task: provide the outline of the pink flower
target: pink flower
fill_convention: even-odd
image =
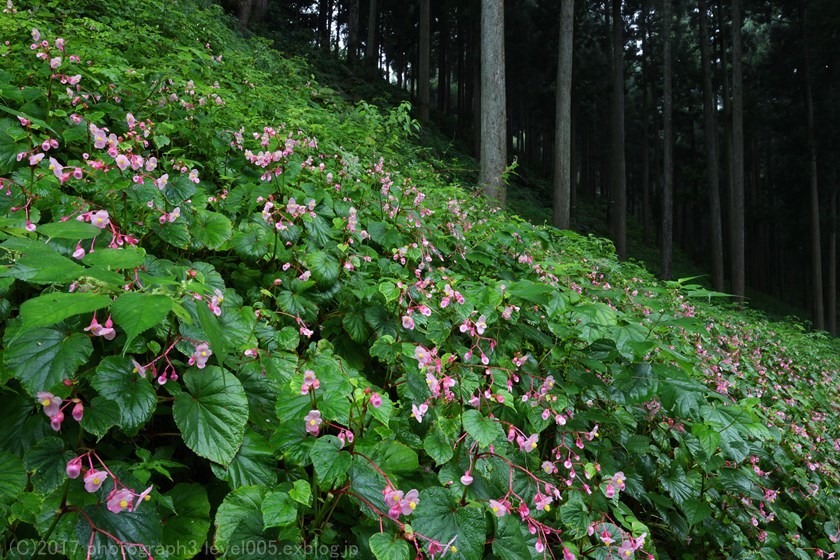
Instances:
[[[606,497],[611,499],[613,498],[615,494],[615,490],[614,486],[610,483],[608,483],[605,488],[604,494],[605,492]]]
[[[141,365],[140,363],[133,359],[131,359],[132,365],[133,365],[133,369],[132,371],[137,373],[141,376],[139,377],[145,378],[146,374],[146,368]]]
[[[407,315],[402,317],[402,323],[403,327],[409,330],[413,330],[415,328],[415,324],[413,318],[409,315]]]
[[[82,462],[80,457],[76,457],[68,462],[66,466],[66,473],[68,477],[72,479],[76,479],[80,475],[82,466]]]
[[[188,361],[188,365],[195,365],[199,369],[203,369],[212,353],[209,346],[205,341],[195,346],[195,351]]]
[[[412,403],[412,413],[415,418],[418,422],[422,422],[424,416],[428,409],[428,405],[426,403],[422,403],[419,407]]]
[[[154,181],[154,185],[160,190],[164,189],[168,182],[169,177],[168,174],[163,174],[162,176]],[[147,169],[148,167],[148,161],[147,163]]]
[[[625,481],[626,477],[622,471],[618,471],[612,476],[612,481],[616,486],[619,490],[624,491],[625,489]]]
[[[634,550],[632,542],[628,540],[623,540],[618,550],[618,557],[623,560],[629,559],[633,557]]]
[[[537,448],[539,436],[538,434],[533,434],[526,439],[519,435],[518,441],[520,448],[520,450],[527,453],[532,451]]]
[[[90,213],[90,223],[98,228],[103,229],[107,227],[110,223],[110,219],[109,214],[105,209]]]
[[[59,412],[62,399],[48,392],[38,392],[37,396],[39,403],[43,406],[45,414],[50,418],[54,416]]]
[[[130,164],[128,157],[123,154],[119,154],[115,159],[115,163],[120,170],[124,171]]]
[[[534,502],[537,510],[547,511],[546,512],[550,511],[550,505],[553,501],[553,497],[544,495],[538,492],[534,498]]]
[[[508,507],[505,501],[498,501],[491,499],[489,501],[489,505],[493,514],[499,517],[503,517],[508,511]]]
[[[484,315],[481,315],[475,324],[475,328],[479,335],[483,335],[487,327],[486,318]]]
[[[39,153],[33,155],[29,157],[29,163],[32,167],[36,165],[45,157],[43,153]]]
[[[370,400],[371,405],[375,408],[379,408],[381,406],[382,402],[382,397],[377,393],[372,393]]]
[[[84,248],[81,247],[80,243],[77,243],[77,246],[74,251],[72,255],[74,258],[79,259],[83,258],[86,252],[85,252]]]
[[[320,426],[323,422],[320,411],[316,410],[312,410],[304,417],[305,423],[305,428],[306,432],[317,436]]]
[[[108,475],[105,471],[98,471],[95,469],[90,469],[84,478],[84,484],[86,492],[92,493],[98,490],[101,486],[103,482],[107,479]]]
[[[192,169],[189,174],[189,180],[194,183],[199,185],[200,181],[200,180],[198,176],[198,172],[196,169]]]
[[[72,411],[72,416],[75,421],[81,422],[84,412],[84,407],[83,403],[77,402],[74,407]]]
[[[124,510],[132,511],[133,504],[132,506],[133,493],[127,489],[122,489],[111,493],[111,494],[107,502],[107,508],[113,513],[119,513]]]
[[[461,482],[464,486],[468,486],[472,484],[474,479],[471,475],[469,470],[465,472],[465,473],[460,479]]]
[[[64,412],[60,411],[53,416],[52,416],[50,421],[51,427],[55,432],[60,431],[62,423],[64,419]]]
[[[55,57],[50,60],[50,68],[52,69],[56,69],[60,67],[62,62],[62,58],[60,57]]]
[[[576,557],[568,548],[564,547],[563,550],[563,560],[576,560]]]
[[[150,486],[140,494],[138,495],[136,501],[132,510],[136,510],[143,501],[148,501],[151,499],[150,494],[153,488],[154,487]]]
[[[410,515],[416,508],[419,503],[419,492],[415,489],[413,489],[406,493],[404,498],[400,501],[400,505],[401,511],[403,515]]]
[[[52,171],[57,178],[61,179],[64,167],[54,158],[50,156],[49,160],[50,164],[48,168]]]

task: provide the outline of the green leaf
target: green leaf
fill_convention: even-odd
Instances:
[[[326,435],[317,439],[311,450],[310,455],[319,483],[326,487],[334,487],[343,483],[346,479],[347,472],[352,462],[352,457],[349,453],[341,450],[341,442],[336,436]]]
[[[529,534],[525,525],[513,515],[506,515],[496,519],[497,523],[497,527],[492,546],[493,553],[496,558],[500,558],[504,560],[522,560],[530,558],[535,554],[535,547],[528,541],[534,541],[535,545],[536,539]]]
[[[486,533],[486,522],[484,512],[476,506],[462,506],[456,503],[451,495],[444,488],[430,488],[420,492],[418,505],[412,516],[412,526],[419,533],[443,543],[447,543],[455,537],[453,544],[457,547],[460,557],[469,560],[480,560],[483,556]]]
[[[298,479],[293,484],[293,488],[289,491],[289,495],[296,501],[304,505],[310,505],[312,497],[310,483],[305,480]]]
[[[0,451],[0,504],[13,502],[26,487],[27,477],[23,463],[19,457],[5,451]]]
[[[145,250],[139,247],[128,245],[120,249],[106,248],[90,252],[83,258],[83,262],[89,266],[101,266],[113,269],[130,269],[138,267],[142,265],[145,259]]]
[[[115,544],[110,535],[124,543],[141,543],[153,551],[160,544],[162,536],[162,526],[159,516],[151,504],[142,504],[134,511],[123,511],[116,515],[107,510],[103,502],[97,505],[84,507],[85,516],[79,516],[76,525],[76,538],[86,546],[91,543],[91,550],[96,550],[96,560],[147,560],[149,556],[136,546],[120,546]],[[92,533],[91,522],[99,530]],[[108,532],[106,537],[101,531]]]
[[[687,499],[699,496],[699,480],[700,474],[695,471],[686,472],[681,466],[672,463],[671,471],[664,476],[660,476],[659,480],[662,486],[671,496],[677,504],[682,505]]]
[[[60,292],[55,292],[39,296],[28,300],[20,305],[20,314],[23,321],[23,328],[44,327],[52,325],[73,316],[98,310],[109,305],[112,301],[109,296],[85,292],[64,293]]]
[[[700,443],[701,447],[708,457],[712,457],[715,453],[720,443],[721,437],[719,432],[707,424],[694,424],[691,429],[692,434],[697,437]]]
[[[393,282],[388,281],[384,281],[379,284],[378,289],[380,293],[382,293],[385,298],[385,301],[389,303],[398,299],[400,294],[400,291]]]
[[[369,545],[376,560],[409,560],[411,553],[408,543],[402,539],[395,539],[394,535],[383,533],[376,533],[369,538]]]
[[[265,487],[250,486],[239,488],[229,493],[217,510],[214,523],[216,529],[214,543],[220,550],[225,551],[235,533],[240,526],[259,527],[259,531],[262,532],[264,525],[261,509],[261,505],[266,491]]]
[[[120,411],[119,426],[130,434],[135,434],[139,427],[149,420],[156,407],[156,394],[149,380],[141,377],[135,373],[133,365],[129,359],[116,356],[109,356],[102,360],[96,370],[96,374],[91,383],[101,396],[116,403]]]
[[[424,439],[423,447],[426,452],[435,462],[438,466],[447,462],[452,458],[454,453],[452,444],[445,435],[436,421]]]
[[[285,492],[272,492],[265,495],[261,505],[261,510],[264,522],[264,528],[268,529],[272,527],[282,527],[294,524],[297,520],[297,507],[295,501]]]
[[[239,380],[231,374],[219,367],[210,366],[202,370],[190,369],[182,378],[189,393],[183,392],[177,395],[173,407],[173,416],[187,446],[198,455],[223,465],[229,465],[244,440],[245,427],[248,417],[248,407],[247,398]]]
[[[686,500],[681,504],[681,508],[689,525],[695,525],[707,519],[712,513],[712,509],[707,502],[701,499],[696,499],[692,498]]]
[[[47,437],[37,442],[24,456],[24,466],[28,472],[32,473],[32,485],[43,494],[47,494],[59,487],[66,477],[65,467],[68,459],[65,455],[65,443],[58,437]]]
[[[394,441],[387,441],[382,443],[380,447],[382,451],[378,462],[381,468],[388,473],[400,474],[404,475],[418,471],[419,466],[418,455],[414,450],[401,443]]]
[[[71,282],[83,274],[84,268],[75,262],[52,251],[47,251],[36,254],[28,254],[16,260],[12,268],[0,273],[0,277],[10,277],[37,284],[57,284]]]
[[[211,463],[211,468],[216,476],[230,483],[232,488],[255,485],[272,486],[277,482],[277,471],[275,467],[277,461],[274,457],[272,448],[262,436],[249,429],[245,434],[242,444],[230,464],[225,467]]]
[[[208,211],[200,211],[196,213],[194,222],[190,225],[190,232],[193,238],[193,244],[199,248],[205,247],[211,249],[217,249],[231,239],[232,231],[232,226],[230,220],[222,214]]]
[[[331,255],[323,251],[317,251],[308,255],[307,259],[307,267],[312,273],[313,278],[321,288],[327,288],[334,284],[338,280],[340,267],[340,263]]]
[[[65,222],[57,222],[38,225],[38,232],[50,238],[57,239],[84,240],[93,238],[101,234],[104,230],[88,223],[75,220],[69,220]]]
[[[464,428],[469,435],[483,447],[487,447],[493,443],[499,438],[504,436],[504,432],[498,421],[486,417],[477,410],[471,409],[464,412],[462,419]]]
[[[121,412],[117,403],[113,401],[100,396],[92,398],[92,401],[85,406],[84,413],[81,423],[83,429],[101,439],[107,432],[112,427],[120,423],[121,417]]]
[[[350,336],[353,341],[360,344],[365,342],[369,338],[371,331],[363,314],[363,313],[352,311],[342,317],[342,322],[344,329]]]
[[[173,558],[180,560],[187,560],[198,554],[204,546],[210,524],[210,505],[206,491],[202,485],[180,483],[163,496],[171,498],[175,515],[164,520],[163,527],[163,543],[174,552]]]
[[[129,346],[130,342],[140,334],[156,325],[163,323],[173,306],[172,298],[166,295],[135,292],[128,292],[119,296],[111,307],[112,318],[115,324],[124,330],[127,335],[125,349]]]
[[[14,370],[15,377],[19,379],[30,394],[34,396],[38,391],[47,390],[67,379],[73,378],[77,368],[87,361],[92,351],[92,347],[89,337],[84,334],[55,328],[38,328],[23,332],[10,341],[5,341],[6,346],[5,357],[7,365]]]
[[[559,511],[560,519],[575,537],[582,537],[586,535],[590,522],[589,512],[587,506],[578,493],[571,493],[569,499],[560,507]]]

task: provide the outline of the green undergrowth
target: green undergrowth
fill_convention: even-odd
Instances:
[[[0,548],[8,558],[125,559],[416,558],[775,559],[827,557],[838,552],[838,345],[834,339],[717,305],[717,295],[689,282],[660,283],[636,263],[618,263],[607,240],[536,226],[491,207],[417,142],[418,128],[407,105],[351,104],[312,78],[305,61],[273,52],[262,39],[242,40],[229,30],[220,9],[189,1],[93,1],[12,3],[0,19],[0,313],[2,336],[0,435]]]

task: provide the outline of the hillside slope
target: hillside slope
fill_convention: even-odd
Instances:
[[[31,558],[34,551],[79,558],[412,558],[802,558],[840,553],[838,342],[713,304],[714,295],[693,285],[658,282],[638,265],[617,262],[609,241],[541,228],[487,206],[478,195],[446,181],[423,157],[408,106],[350,105],[307,75],[303,62],[269,49],[265,41],[244,41],[229,30],[219,9],[187,1],[133,1],[130,12],[113,0],[8,7],[1,19],[0,122],[0,307],[3,322],[0,499],[3,547],[10,558]]]

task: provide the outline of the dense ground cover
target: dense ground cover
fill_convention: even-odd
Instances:
[[[838,553],[838,344],[832,339],[712,304],[715,295],[685,283],[660,284],[636,264],[616,262],[609,242],[531,225],[487,207],[475,194],[443,182],[434,167],[423,162],[408,107],[351,106],[309,78],[302,62],[231,34],[218,9],[185,2],[135,2],[129,14],[115,1],[10,5],[0,20],[0,110],[0,290],[3,325],[0,496],[3,548],[11,559],[50,554],[75,558],[307,557],[450,558],[813,558]]]

